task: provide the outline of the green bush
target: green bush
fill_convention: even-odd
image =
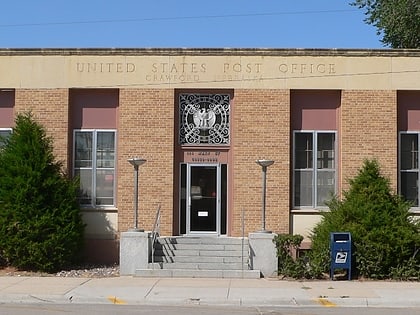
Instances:
[[[69,179],[61,170],[63,164],[54,161],[52,139],[46,136],[44,128],[35,121],[30,113],[17,115],[15,127],[11,136],[6,142],[6,146],[0,152],[0,257],[8,264],[20,269],[35,270],[51,272],[72,265],[78,261],[83,243],[83,236],[84,228],[77,199],[78,181]]]
[[[355,265],[358,274],[363,277],[379,279],[390,278],[408,278],[412,279],[419,276],[418,270],[420,258],[417,254],[420,246],[419,225],[411,220],[410,211],[410,204],[391,192],[389,180],[381,175],[378,163],[374,160],[366,160],[362,168],[354,179],[350,180],[350,189],[344,192],[342,201],[335,197],[328,203],[330,210],[322,213],[323,219],[314,229],[311,237],[312,243],[312,249],[310,257],[311,267],[313,274],[318,276],[323,273],[327,273],[330,266],[330,256],[329,252],[330,232],[350,232],[353,240]]]
[[[299,235],[279,234],[272,240],[275,244],[277,249],[278,265],[278,274],[285,277],[298,278],[306,278],[311,277],[307,264],[305,257],[300,257],[298,253],[300,248],[301,243],[303,240],[303,236]]]

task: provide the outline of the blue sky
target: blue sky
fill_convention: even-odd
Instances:
[[[364,23],[364,11],[349,5],[350,0],[214,0],[210,1],[196,0],[73,0],[15,0],[2,2],[2,17],[0,23],[0,48],[177,48],[181,47],[198,48],[383,48],[375,28]]]

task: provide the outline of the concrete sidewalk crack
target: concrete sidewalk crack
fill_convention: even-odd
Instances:
[[[18,278],[21,280],[15,283],[9,284],[11,285],[6,286],[0,290],[0,291],[4,291],[2,290],[10,288],[25,281],[29,279],[29,277],[25,277],[27,278]]]
[[[53,301],[44,299],[38,297],[33,295],[28,295],[31,297],[37,300],[44,302],[53,303]]]
[[[89,278],[87,279],[85,280],[87,281],[84,281],[76,286],[77,287],[74,287],[65,292],[64,292],[63,296],[66,296],[76,288],[81,286],[91,281],[93,279]]]
[[[228,284],[229,283],[227,290],[227,294],[226,299],[228,302],[230,293],[231,285],[232,280],[229,280]]]
[[[144,298],[145,300],[148,296],[153,290],[160,281],[162,279],[158,279],[151,287],[145,295]]]

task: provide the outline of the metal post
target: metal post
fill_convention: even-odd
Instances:
[[[138,180],[139,166],[145,163],[147,161],[144,159],[136,158],[132,158],[128,160],[129,163],[134,166],[135,175],[134,178],[134,228],[129,231],[138,232],[144,232],[144,229],[139,229],[138,226]]]
[[[140,231],[138,228],[138,171],[139,167],[140,166],[136,165],[134,167],[135,172],[134,181],[134,188],[135,186],[134,193],[134,203],[135,207],[134,212],[134,231]],[[143,229],[142,233],[144,231]]]
[[[262,159],[264,160],[257,160],[256,163],[260,165],[262,168],[262,219],[262,228],[260,232],[265,233],[271,233],[271,231],[267,231],[266,228],[266,179],[267,167],[273,164],[275,162],[272,160],[268,160]]]
[[[266,176],[267,168],[266,166],[262,166],[262,175],[263,173],[262,180],[262,229],[261,231],[263,232],[267,230],[265,228],[266,222],[265,214],[266,210]]]

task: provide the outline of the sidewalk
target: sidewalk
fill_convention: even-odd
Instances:
[[[0,303],[62,303],[102,304],[106,303],[123,304],[153,304],[176,305],[195,304],[212,305],[275,306],[302,306],[317,305],[325,307],[420,307],[420,282],[346,281],[286,281],[274,279],[212,279],[168,278],[144,278],[134,277],[92,278],[36,277],[6,277],[0,277]]]

